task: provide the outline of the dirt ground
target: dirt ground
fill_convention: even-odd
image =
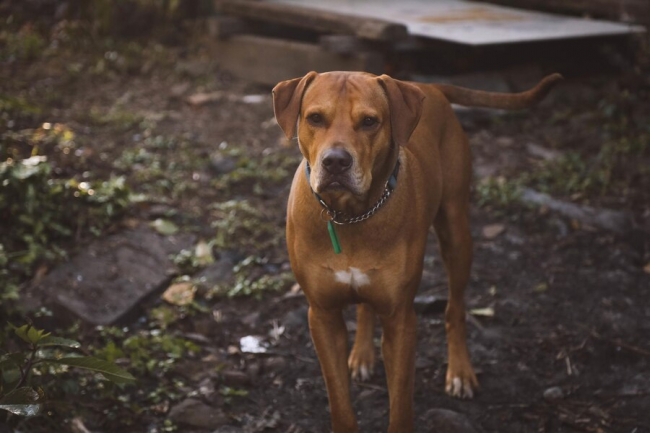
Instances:
[[[473,400],[461,401],[447,396],[443,389],[446,364],[446,343],[441,308],[421,306],[419,316],[415,406],[417,432],[437,431],[432,408],[448,409],[466,416],[480,432],[650,432],[650,275],[642,269],[649,260],[647,226],[650,207],[646,181],[630,184],[625,197],[610,193],[563,199],[630,211],[638,229],[623,235],[584,226],[544,209],[534,209],[515,204],[505,207],[473,205],[471,219],[475,253],[471,281],[466,293],[468,309],[480,309],[468,319],[469,348],[482,387]],[[159,203],[136,204],[112,231],[151,220],[156,213],[167,212],[181,228],[205,237],[214,236],[212,205],[230,200],[248,199],[262,214],[275,233],[282,233],[291,169],[301,159],[296,145],[284,146],[281,132],[274,122],[269,89],[242,83],[219,69],[218,61],[207,46],[188,50],[168,49],[151,55],[157,61],[139,63],[135,70],[108,70],[70,75],[71,65],[86,71],[97,67],[98,57],[72,55],[2,66],[0,90],[48,106],[37,121],[67,124],[84,144],[82,160],[68,161],[61,154],[52,156],[70,176],[90,169],[95,177],[124,174],[135,191],[159,196]],[[178,431],[223,431],[327,432],[329,424],[326,393],[307,327],[305,298],[284,288],[258,297],[206,298],[201,301],[208,311],[180,318],[166,331],[198,341],[201,351],[182,360],[167,376],[184,377],[176,402],[204,386],[206,370],[209,384],[247,390],[246,396],[203,398],[209,405],[226,413],[230,428],[204,430],[179,424]],[[537,168],[541,161],[526,150],[529,142],[563,151],[586,151],[602,140],[597,118],[589,117],[595,102],[620,91],[613,76],[594,76],[568,79],[541,107],[519,115],[472,114],[461,117],[474,148],[476,176],[508,176]],[[388,416],[387,393],[381,356],[371,381],[352,384],[353,399],[362,432],[386,431]],[[214,186],[233,148],[251,160],[270,156],[289,163],[290,169],[275,179],[243,179],[222,190]],[[420,293],[445,298],[447,289],[435,237],[431,232]],[[109,431],[98,408],[85,422],[92,431],[154,432],[176,401],[170,401],[162,409],[145,411],[131,426]],[[288,268],[284,241],[274,241],[257,252],[267,259],[266,270],[272,274]],[[150,159],[124,158],[124,153],[137,151],[146,136],[176,137],[182,144],[173,148],[153,147]],[[252,354],[239,351],[241,337],[260,336],[269,345],[265,354]],[[188,94],[223,91],[215,101],[194,107],[184,101]],[[148,311],[164,302],[156,298],[143,305],[141,318],[122,324],[134,332],[144,326]],[[246,256],[254,246],[238,247],[237,242],[226,250],[214,249],[217,258]],[[132,113],[140,123],[121,125],[117,119],[102,123],[88,116],[96,117]],[[182,189],[156,189],[166,170],[170,182],[187,186]],[[484,234],[485,226],[502,225],[504,230],[494,237]],[[347,314],[351,339],[355,333],[352,307]],[[69,249],[79,251],[90,238],[82,238]],[[151,164],[159,164],[164,173],[150,176]],[[82,327],[86,339],[93,340],[94,327]],[[263,95],[252,103],[241,100],[244,95]],[[648,116],[647,101],[634,106]],[[211,370],[216,358],[220,365],[218,373]]]

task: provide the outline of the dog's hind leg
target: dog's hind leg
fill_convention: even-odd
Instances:
[[[472,242],[469,224],[469,211],[467,202],[456,201],[455,203],[445,203],[440,210],[435,220],[434,224],[447,274],[449,286],[449,297],[445,316],[448,347],[448,368],[446,378],[446,392],[454,397],[467,398],[472,398],[475,390],[479,385],[471,364],[466,341],[466,331],[464,290],[469,280],[472,257]]]
[[[370,378],[373,372],[375,361],[375,350],[373,338],[374,336],[375,314],[370,305],[363,303],[357,305],[357,327],[354,344],[348,360],[348,364],[352,378],[359,380],[364,381]]]

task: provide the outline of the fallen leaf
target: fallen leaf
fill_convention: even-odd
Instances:
[[[547,291],[548,289],[549,288],[547,283],[543,282],[538,284],[533,288],[533,290],[535,293],[541,293]]]
[[[44,265],[40,265],[36,272],[35,273],[32,282],[33,285],[37,285],[40,283],[47,273],[49,269],[48,266]]]
[[[136,218],[126,218],[120,223],[125,227],[131,229],[135,228],[140,224],[140,220]]]
[[[580,221],[576,219],[571,219],[570,223],[571,227],[575,230],[580,230],[582,227],[582,225]]]
[[[172,235],[176,234],[179,230],[177,226],[172,222],[168,220],[162,219],[159,218],[149,224],[159,233],[163,235]]]
[[[269,336],[275,340],[275,341],[279,340],[280,336],[284,334],[285,328],[284,326],[279,326],[277,320],[274,320],[272,324],[273,324],[273,328],[269,331]]]
[[[216,92],[204,93],[197,93],[190,96],[185,99],[188,104],[194,107],[198,107],[205,104],[216,101],[223,98],[224,96],[223,92],[217,91]]]
[[[506,227],[502,224],[490,224],[492,225],[487,225],[483,227],[482,232],[484,237],[488,239],[493,239],[500,235],[500,234],[504,232],[505,228]]]
[[[471,315],[477,316],[490,317],[494,317],[495,313],[495,312],[494,308],[490,307],[485,307],[487,308],[478,308],[472,309],[469,311]]]
[[[90,433],[90,432],[85,425],[83,421],[80,417],[76,417],[71,420],[70,430],[74,433]]]
[[[162,294],[162,299],[171,304],[181,306],[190,304],[194,299],[196,291],[196,287],[192,283],[188,282],[183,282],[181,283],[173,284]]]
[[[195,250],[195,255],[197,264],[201,266],[205,266],[210,264],[214,262],[214,258],[212,254],[212,249],[209,244],[204,241],[205,240],[200,240],[198,244],[196,245]]]

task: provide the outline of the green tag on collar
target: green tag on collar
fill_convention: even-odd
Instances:
[[[329,222],[328,220],[328,230],[334,251],[335,254],[339,254],[341,252],[341,248],[336,231],[334,223],[330,220]]]

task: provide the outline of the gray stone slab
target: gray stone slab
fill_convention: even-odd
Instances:
[[[461,0],[403,0],[399,1],[389,0],[330,0],[326,2],[319,0],[272,0],[277,3],[298,5],[316,9],[331,10],[344,14],[385,20],[406,25],[410,35],[474,46],[569,39],[599,36],[618,36],[645,32],[644,27],[636,25],[558,15]]]
[[[149,295],[163,286],[176,271],[169,256],[191,246],[195,240],[192,235],[182,234],[171,236],[161,236],[146,225],[95,241],[69,261],[58,266],[41,281],[35,289],[45,305],[55,309],[63,308],[89,323],[96,325],[106,325],[113,324],[130,311]]]

